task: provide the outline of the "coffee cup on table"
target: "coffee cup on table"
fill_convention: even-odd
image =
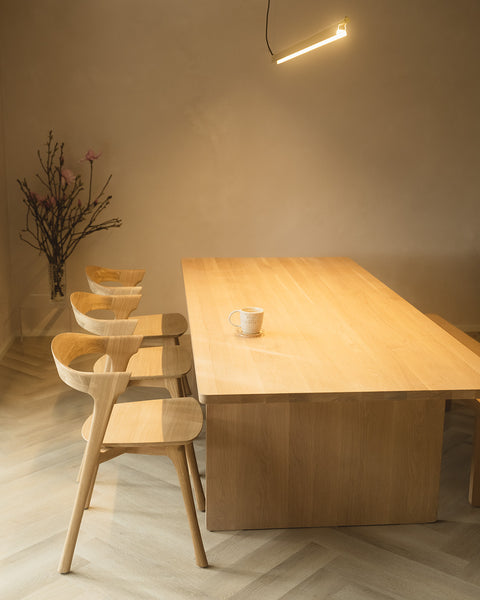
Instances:
[[[244,308],[233,310],[229,315],[228,319],[231,325],[237,328],[240,335],[249,336],[261,335],[264,311],[262,308],[256,307],[244,307]],[[239,313],[239,323],[235,323],[231,318],[237,313]]]

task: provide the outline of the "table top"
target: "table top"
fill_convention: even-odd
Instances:
[[[350,397],[395,399],[409,396],[449,398],[455,390],[455,397],[474,398],[480,394],[480,358],[351,259],[342,257],[306,258],[185,258],[182,262],[199,398],[203,402],[327,400]],[[245,306],[261,306],[265,311],[262,337],[241,338],[228,321],[229,311]]]

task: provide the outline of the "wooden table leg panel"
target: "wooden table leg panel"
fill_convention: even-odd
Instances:
[[[470,476],[469,501],[473,506],[478,507],[480,506],[480,400],[476,400],[475,407],[475,415],[473,439],[473,446]]]
[[[287,495],[284,483],[287,479],[287,460],[288,445],[279,442],[288,438],[288,405],[284,404],[274,406],[276,410],[267,410],[267,404],[217,404],[207,405],[207,528],[211,530],[229,530],[243,528],[262,528],[262,523],[280,523],[287,509]]]
[[[212,530],[421,522],[435,521],[437,512],[443,426],[444,402],[406,399],[395,401],[361,401],[219,404],[207,404],[207,528]]]

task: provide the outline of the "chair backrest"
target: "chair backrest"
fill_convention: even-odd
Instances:
[[[111,269],[93,265],[89,265],[85,269],[88,284],[92,292],[98,294],[127,295],[132,294],[136,295],[142,293],[142,287],[138,285],[142,280],[146,271],[143,269]],[[110,283],[115,285],[104,285]]]
[[[121,336],[109,337],[75,333],[61,333],[52,340],[51,349],[59,376],[65,383],[74,389],[87,393],[94,399],[94,403],[111,407],[120,393],[126,390],[131,374],[125,371],[131,356],[137,352],[142,340],[142,336]],[[101,354],[108,356],[111,367],[110,372],[100,373],[76,370],[70,366],[73,360],[80,356]]]
[[[119,335],[129,335],[133,333],[137,325],[137,320],[128,318],[128,316],[137,306],[142,297],[139,295],[119,296],[107,295],[101,295],[85,292],[75,292],[71,294],[70,299],[75,318],[77,322],[82,328],[91,333],[104,336]],[[96,310],[105,310],[110,311],[114,314],[114,319],[109,318],[105,319],[92,316],[87,314]]]
[[[119,395],[125,391],[130,379],[130,373],[125,371],[129,359],[138,349],[142,340],[142,336],[117,336],[112,338],[73,333],[63,333],[58,335],[53,339],[51,347],[58,373],[61,379],[72,388],[88,394],[93,398],[94,405],[88,443],[84,457],[84,469],[88,469],[89,475],[86,489],[82,478],[81,488],[83,492],[88,491],[89,483],[93,468],[98,459],[98,453],[105,434],[113,407],[117,400]],[[105,352],[108,360],[114,367],[108,372],[99,373],[76,370],[69,365],[73,359],[85,355],[100,352]],[[86,496],[81,498],[81,508],[83,513]]]

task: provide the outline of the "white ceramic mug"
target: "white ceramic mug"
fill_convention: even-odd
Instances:
[[[258,307],[243,307],[245,308],[233,310],[229,315],[228,319],[231,325],[240,329],[240,333],[244,335],[256,335],[260,334],[263,320],[264,310]],[[239,313],[240,317],[240,322],[239,324],[232,322],[232,317],[235,313]]]

